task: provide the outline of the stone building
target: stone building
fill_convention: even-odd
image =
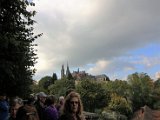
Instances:
[[[80,71],[78,67],[78,70],[77,71],[73,71],[71,74],[69,67],[68,62],[67,64],[66,75],[65,72],[64,65],[62,65],[61,72],[61,78],[68,77],[70,74],[73,78],[73,79],[78,81],[84,79],[84,78],[88,78],[94,80],[102,82],[103,81],[110,81],[109,77],[104,74],[94,76],[94,75],[89,74],[84,71]]]

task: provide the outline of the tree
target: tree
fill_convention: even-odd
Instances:
[[[40,79],[38,84],[39,88],[44,88],[42,89],[46,91],[44,92],[48,92],[48,87],[53,84],[52,81],[52,77],[50,76],[45,76]]]
[[[54,84],[50,85],[48,89],[49,89],[49,93],[52,94],[53,94],[59,97],[60,96],[65,96],[66,95],[66,91],[68,91],[70,89],[75,89],[75,81],[73,80],[71,80],[64,78],[60,80],[56,80]]]
[[[67,76],[68,81],[69,80],[73,80],[73,77],[71,73],[69,72]]]
[[[26,0],[1,0],[0,13],[0,85],[1,91],[5,92],[9,96],[17,96],[17,95],[22,97],[27,95],[30,91],[30,86],[32,83],[32,77],[35,72],[34,65],[36,62],[37,57],[36,56],[35,50],[34,48],[35,44],[33,44],[34,40],[41,36],[43,34],[34,35],[33,30],[35,29],[32,27],[35,22],[32,18],[36,13],[36,11],[28,11],[27,8],[29,6],[34,6],[34,3],[30,2]]]
[[[158,79],[154,82],[154,88],[158,88],[159,90],[160,86],[160,78]]]
[[[107,91],[106,90],[103,85],[105,83],[99,83],[99,82],[88,79],[84,79],[82,80],[78,83],[76,87],[76,91],[79,92],[82,98],[83,103],[84,107],[84,108],[86,111],[95,112],[96,109],[100,109],[101,108],[106,107],[109,100],[109,96]]]
[[[34,94],[44,91],[43,92],[47,93],[47,91],[42,87],[37,84],[32,84],[30,87],[33,95]]]
[[[52,78],[52,83],[54,84],[57,79],[57,77],[56,73],[53,73]]]
[[[131,115],[132,111],[132,107],[131,102],[130,102],[125,98],[116,94],[117,93],[112,93],[111,97],[111,101],[109,103],[108,107],[109,109],[120,113],[124,115],[128,115],[126,116]]]
[[[152,107],[152,102],[153,104],[152,100],[153,100],[151,96],[152,96],[153,90],[153,82],[151,78],[145,73],[134,73],[128,76],[128,83],[130,84],[131,88],[131,93],[130,91],[131,97],[131,99],[133,103],[133,110],[139,109],[139,108],[144,106],[145,105],[149,105],[147,106]]]
[[[128,83],[126,82],[128,81],[116,80],[114,81],[108,81],[106,85],[106,89],[112,94],[113,93],[115,93],[120,96],[128,98],[130,93],[129,94],[130,90],[130,87]]]
[[[154,82],[154,89],[152,94],[153,100],[153,108],[156,109],[160,109],[160,78]]]

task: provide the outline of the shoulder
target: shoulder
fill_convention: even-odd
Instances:
[[[58,111],[55,109],[57,108],[49,107],[45,109],[45,113],[48,114],[53,115],[57,115],[58,117]]]

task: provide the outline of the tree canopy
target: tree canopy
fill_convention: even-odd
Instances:
[[[84,106],[84,109],[88,111],[94,112],[96,110],[94,109],[102,108],[106,106],[107,106],[107,104],[109,100],[109,95],[107,91],[104,87],[103,84],[105,83],[100,83],[92,80],[86,79],[84,79],[80,81],[79,82],[76,87],[76,89],[80,94],[81,95]]]
[[[26,0],[1,0],[0,13],[0,66],[0,85],[1,91],[5,92],[9,96],[24,96],[30,92],[30,88],[29,87],[32,83],[32,77],[35,72],[34,65],[36,62],[37,57],[35,51],[34,46],[37,46],[32,42],[35,42],[33,41],[42,35],[43,34],[34,35],[33,30],[34,30],[33,25],[35,22],[32,17],[36,14],[36,11],[31,11],[27,10],[28,5],[29,6],[34,6],[34,3],[30,2]]]
[[[134,73],[128,76],[128,81],[131,88],[131,93],[130,91],[131,97],[131,99],[133,103],[133,109],[138,109],[143,106],[146,105],[151,106],[152,102],[152,96],[151,98],[153,91],[153,85],[154,87],[153,80],[145,73]]]
[[[75,89],[75,81],[73,80],[66,79],[62,79],[60,80],[56,80],[54,84],[53,84],[48,87],[50,95],[51,94],[53,94],[57,96],[65,96],[67,91],[70,89]]]

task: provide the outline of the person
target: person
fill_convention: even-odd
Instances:
[[[65,98],[64,100],[64,96],[60,96],[58,102],[56,106],[57,110],[59,113],[59,115],[61,110],[63,107]]]
[[[39,120],[39,118],[38,113],[34,105],[35,98],[34,100],[33,96],[32,98],[28,98],[26,104],[18,109],[17,115],[16,116],[16,120]]]
[[[18,110],[22,105],[23,107],[23,103],[21,98],[16,98],[12,100],[11,99],[10,108],[9,112],[10,110],[10,115],[9,120],[16,120],[16,115]]]
[[[5,93],[0,93],[0,120],[8,120],[9,114],[9,105],[6,99],[6,97]]]
[[[83,107],[79,93],[75,92],[72,92],[70,93],[66,96],[64,106],[62,111],[62,115],[61,113],[59,120],[85,120],[85,118],[83,114]]]
[[[45,120],[58,120],[59,115],[57,109],[55,105],[56,103],[56,97],[53,95],[49,95],[51,96],[48,96],[47,100],[46,98],[47,104],[48,105],[45,109]]]
[[[37,100],[34,105],[35,105],[36,109],[37,109],[38,115],[40,120],[45,120],[44,115],[44,111],[46,106],[45,105],[46,97],[48,96],[43,92],[41,92],[37,94]]]

